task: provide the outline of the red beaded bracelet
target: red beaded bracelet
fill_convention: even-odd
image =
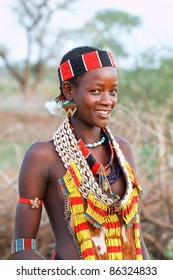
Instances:
[[[41,206],[43,204],[43,200],[38,199],[40,198],[28,199],[19,197],[19,200],[18,201],[25,204],[30,204],[32,209],[40,208],[38,207]]]

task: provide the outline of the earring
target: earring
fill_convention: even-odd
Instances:
[[[69,117],[73,116],[77,109],[77,104],[73,103],[75,102],[69,101],[65,101],[63,102],[62,103],[62,107],[67,117]]]

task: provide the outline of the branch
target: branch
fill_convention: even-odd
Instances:
[[[161,221],[152,217],[150,212],[148,211],[144,205],[142,205],[142,214],[144,215],[145,219],[153,224],[154,224],[159,227],[164,229],[168,229],[173,230],[173,226],[169,224],[164,223],[166,222],[161,222]]]
[[[167,144],[171,144],[171,145],[173,144],[172,141],[167,140],[165,136],[160,134],[157,130],[148,125],[141,120],[134,111],[123,105],[119,104],[118,107],[119,109],[120,107],[120,110],[128,112],[129,117],[131,115],[136,122],[137,123],[146,130],[150,132],[152,134],[157,138],[160,139],[162,136],[162,141]]]
[[[0,55],[4,62],[7,68],[14,78],[18,80],[18,82],[22,85],[24,84],[24,80],[19,74],[16,70],[15,67],[12,66],[9,62],[6,54],[1,50],[0,51]]]
[[[157,241],[154,236],[153,236],[146,232],[144,232],[143,235],[144,239],[149,241],[149,242],[153,244],[153,248],[154,246],[160,254],[161,256],[162,254],[163,259],[167,260],[168,259],[164,252],[164,251],[161,244],[160,245],[160,241]]]

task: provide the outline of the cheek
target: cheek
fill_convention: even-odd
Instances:
[[[84,101],[85,100],[81,100],[79,101],[78,101],[77,105],[78,109],[78,112],[79,110],[80,114],[85,114],[85,112],[88,112],[93,106],[90,102],[86,102],[86,100]]]
[[[117,96],[112,99],[113,107],[115,107],[117,105],[118,101],[118,96],[116,95]]]
[[[87,92],[85,96],[86,97],[81,98],[77,100],[78,107],[79,107],[83,110],[88,110],[86,109],[91,108],[98,102],[98,98],[90,98],[87,96]]]

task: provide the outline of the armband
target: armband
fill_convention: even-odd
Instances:
[[[36,250],[36,239],[22,238],[18,238],[20,239],[16,239],[11,242],[11,251],[12,255],[18,252],[20,252],[24,250]]]
[[[18,201],[25,204],[30,204],[32,209],[40,208],[38,207],[41,206],[43,204],[43,200],[38,199],[40,198],[28,199],[19,197],[19,200]]]

